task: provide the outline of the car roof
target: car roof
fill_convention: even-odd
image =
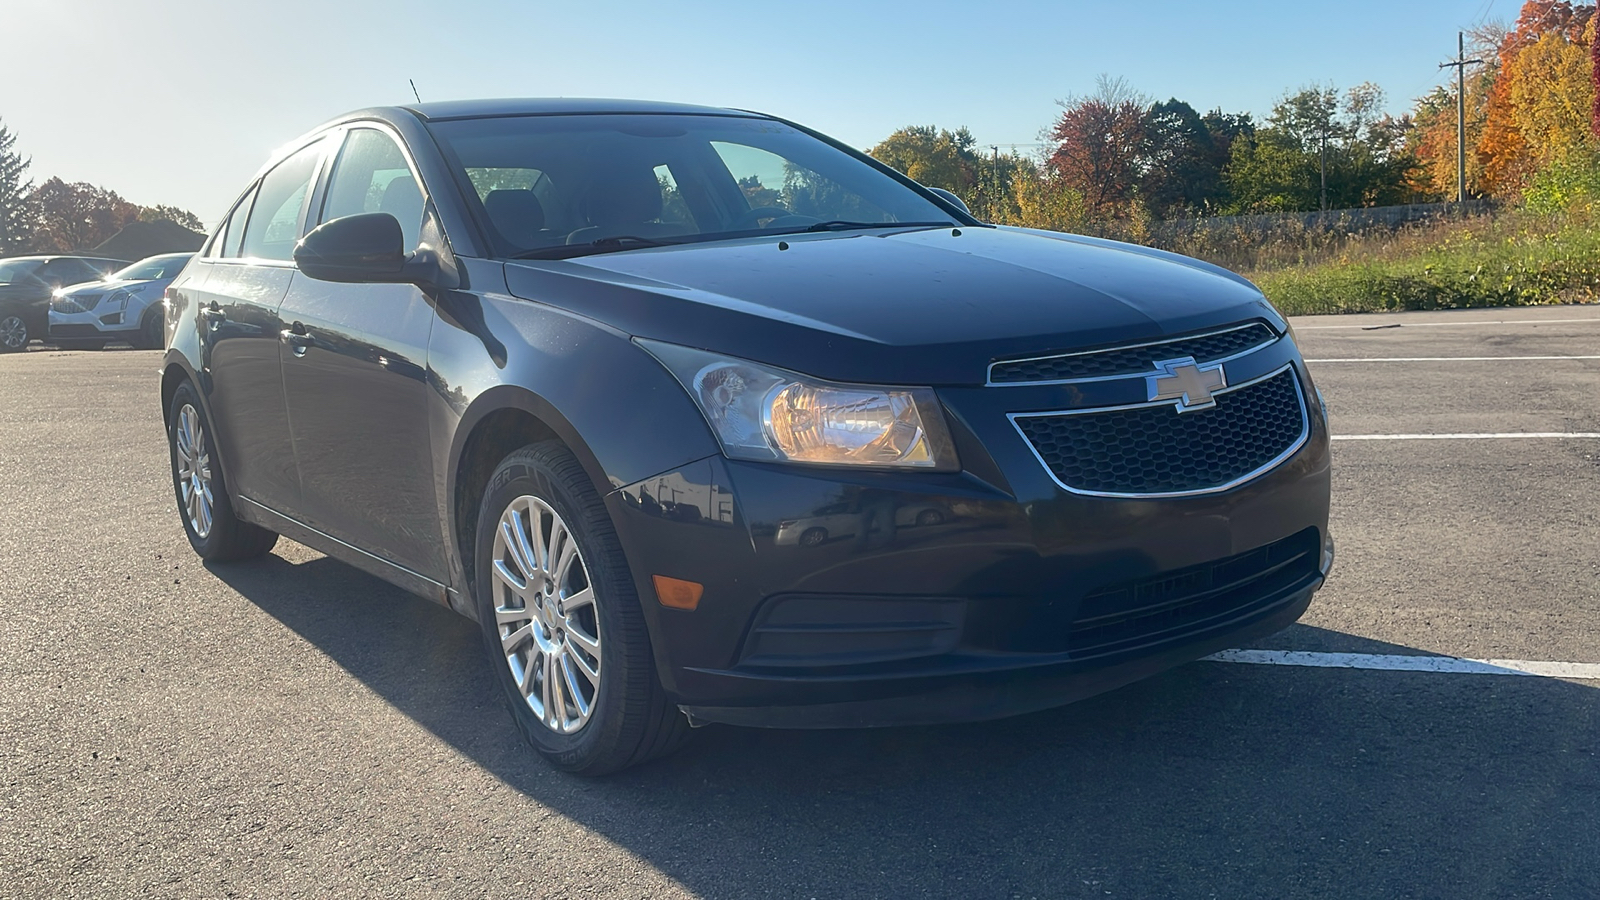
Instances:
[[[33,255],[6,257],[0,257],[0,262],[6,262],[20,260],[29,260],[48,261],[58,259],[79,259],[97,262],[128,263],[132,261],[104,257],[90,256],[78,254],[37,254]]]
[[[400,108],[426,121],[505,116],[596,114],[672,114],[765,117],[758,113],[724,108],[654,101],[590,98],[506,98],[431,102],[405,105]]]

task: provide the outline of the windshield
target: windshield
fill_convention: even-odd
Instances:
[[[175,278],[190,259],[191,255],[152,257],[133,264],[108,276],[107,281],[137,281]]]
[[[788,125],[766,119],[708,115],[561,115],[489,118],[438,122],[431,125],[482,207],[498,255],[556,257],[747,235],[893,226],[954,224],[950,213],[870,164]]]
[[[0,284],[17,282],[28,279],[42,264],[42,260],[32,259],[20,259],[16,260],[0,260]]]

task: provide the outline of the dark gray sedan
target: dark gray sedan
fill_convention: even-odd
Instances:
[[[260,556],[284,534],[476,619],[517,725],[554,765],[594,775],[670,752],[694,723],[830,728],[990,719],[1067,703],[1286,626],[1303,612],[1331,566],[1327,416],[1285,322],[1248,281],[1199,261],[1109,241],[982,224],[958,202],[792,122],[743,111],[620,101],[522,100],[430,104],[352,112],[290,143],[245,188],[224,222],[169,290],[162,392],[180,520],[199,555],[214,562]]]

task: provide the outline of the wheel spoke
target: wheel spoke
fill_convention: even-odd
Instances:
[[[563,606],[569,616],[577,609],[588,606],[593,606],[594,598],[592,588],[586,588],[564,599]]]
[[[501,641],[503,649],[507,654],[511,653],[532,640],[534,623],[530,621],[523,625],[502,636]],[[497,609],[497,618],[501,611]]]
[[[512,591],[519,594],[527,589],[527,583],[509,568],[503,560],[497,559],[492,562],[492,569],[496,577],[503,583],[512,589]]]
[[[547,573],[559,583],[561,561],[564,548],[570,541],[568,533],[563,521],[558,517],[553,516],[549,539],[547,543],[544,561]]]
[[[573,561],[577,557],[575,541],[571,538],[570,534],[566,534],[564,543],[560,552],[559,561],[554,568],[552,575],[557,585],[565,584],[568,571]]]
[[[529,504],[521,520],[524,526],[519,533],[524,537],[523,546],[536,571],[545,571],[548,564],[548,551],[545,545],[543,534],[544,527],[542,511]]]
[[[600,643],[598,639],[587,634],[576,628],[569,622],[566,627],[566,632],[570,641],[593,656],[598,660],[600,652]]]
[[[526,543],[521,534],[521,529],[513,516],[502,520],[500,525],[501,539],[512,560],[521,571],[524,585],[536,570],[527,552]]]
[[[532,611],[526,608],[507,607],[502,606],[495,609],[497,624],[508,625],[523,622],[528,622],[532,616]]]
[[[561,667],[564,680],[573,700],[573,704],[581,717],[589,715],[591,705],[585,699],[576,679],[570,659],[571,654],[563,654],[561,662]]]
[[[599,676],[598,663],[592,663],[582,652],[570,652],[566,655],[574,662],[592,685],[598,687]],[[569,636],[573,633],[568,629]],[[595,660],[599,658],[596,653]]]
[[[522,680],[518,682],[518,686],[524,698],[532,698],[534,689],[538,681],[536,674],[535,665],[538,654],[536,650],[529,652],[523,663],[522,669],[523,675]]]
[[[542,656],[542,688],[541,697],[544,707],[545,720],[553,727],[559,730],[560,720],[557,714],[555,705],[559,692],[556,686],[554,675],[553,655],[545,652]]]

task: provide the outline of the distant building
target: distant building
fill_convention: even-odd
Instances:
[[[204,241],[205,235],[197,233],[166,219],[150,222],[138,221],[132,222],[88,253],[100,257],[133,261],[160,254],[197,251]]]

